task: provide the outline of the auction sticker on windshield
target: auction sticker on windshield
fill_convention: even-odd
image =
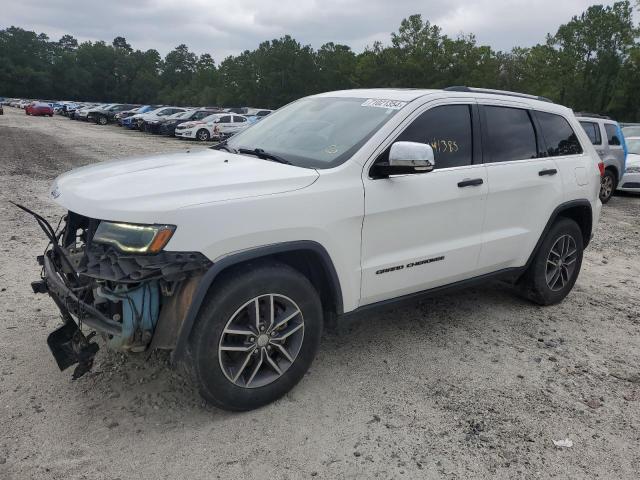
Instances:
[[[367,107],[373,107],[389,109],[398,110],[405,106],[407,102],[393,100],[375,99],[368,99],[360,105],[362,106]]]

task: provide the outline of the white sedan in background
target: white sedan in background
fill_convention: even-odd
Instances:
[[[229,137],[241,131],[251,125],[246,117],[237,114],[219,113],[206,117],[199,121],[193,122],[186,122],[177,126],[175,132],[176,137],[181,138],[196,139],[200,141],[207,141],[213,139],[220,140],[224,138]]]
[[[640,193],[640,137],[630,137],[625,139],[628,152],[626,160],[625,172],[622,177],[619,183],[618,190],[631,192]]]

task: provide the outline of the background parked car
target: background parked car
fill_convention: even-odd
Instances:
[[[101,109],[89,114],[88,119],[96,122],[97,124],[104,125],[114,121],[116,114],[123,111],[127,111],[135,107],[135,105],[129,104],[115,104],[107,108]]]
[[[156,120],[150,123],[157,122],[159,129],[159,133],[165,135],[174,136],[176,127],[181,124],[191,121],[199,121],[217,112],[218,111],[207,109],[195,109],[184,112],[178,113],[162,119]]]
[[[640,124],[621,124],[620,123],[622,132],[625,138],[625,139],[633,137],[640,137]]]
[[[165,106],[141,115],[139,114],[134,116],[138,125],[138,129],[142,131],[153,132],[154,127],[148,123],[177,113],[188,111],[186,108],[179,107]]]
[[[69,113],[68,117],[73,120],[85,119],[89,109],[95,108],[101,104],[83,104],[74,110]]]
[[[624,141],[624,137],[620,128],[617,122],[607,117],[595,114],[581,113],[576,113],[577,117],[604,164],[605,170],[602,180],[600,194],[600,199],[603,204],[608,202],[616,189],[625,170],[626,147]]]
[[[111,108],[118,104],[98,104],[90,108],[85,109],[81,109],[76,115],[76,119],[86,121],[92,120],[97,112]]]
[[[625,139],[628,151],[625,168],[625,171],[618,186],[618,190],[640,193],[640,136],[630,137]]]
[[[42,102],[33,102],[26,106],[25,111],[26,115],[41,116],[48,116],[53,117],[53,108],[49,104]]]
[[[259,121],[273,112],[273,110],[263,109],[262,110],[256,109],[252,109],[255,111],[250,111],[245,117],[247,118],[250,123],[254,123],[258,121]]]
[[[116,120],[119,126],[131,126],[131,120],[127,120],[135,115],[147,113],[157,109],[161,107],[161,105],[145,105],[126,111],[121,112],[116,115]],[[137,122],[136,125],[137,128]]]
[[[196,139],[200,141],[207,141],[213,139],[221,139],[229,137],[248,127],[250,123],[243,115],[231,115],[227,113],[218,113],[205,118],[200,121],[194,122],[187,122],[177,126],[175,132],[175,136],[179,138]]]

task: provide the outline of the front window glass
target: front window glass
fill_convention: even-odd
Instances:
[[[349,158],[383,125],[403,106],[405,102],[357,98],[312,97],[299,100],[265,117],[228,141],[228,145],[232,148],[262,149],[272,154],[280,156],[295,165],[310,168],[329,168],[339,165]]]
[[[470,105],[447,105],[433,108],[423,113],[402,132],[396,141],[409,141],[429,144],[434,149],[435,169],[472,165],[473,143]]]

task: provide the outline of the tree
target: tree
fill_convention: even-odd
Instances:
[[[10,27],[0,31],[0,95],[25,97],[149,103],[156,102],[186,105],[252,106],[275,108],[302,96],[318,92],[357,87],[403,87],[440,88],[452,85],[464,85],[506,89],[545,96],[575,109],[610,114],[621,120],[640,120],[640,34],[633,20],[631,2],[624,0],[607,6],[595,5],[575,16],[535,46],[503,52],[478,43],[472,33],[449,37],[436,25],[418,15],[412,15],[401,21],[398,30],[390,35],[390,43],[375,42],[357,55],[348,46],[328,42],[316,50],[300,43],[288,35],[260,43],[258,48],[225,58],[218,66],[209,52],[197,56],[182,43],[162,58],[156,50],[137,51],[120,35],[109,44],[102,41],[79,43],[72,35],[64,35],[58,40],[16,27]]]

